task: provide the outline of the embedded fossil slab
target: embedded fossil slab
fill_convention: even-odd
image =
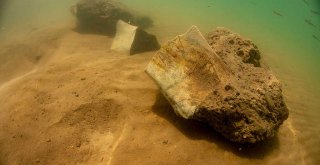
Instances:
[[[155,36],[144,31],[136,26],[135,26],[128,24],[121,20],[119,20],[117,24],[117,31],[113,42],[111,46],[111,49],[119,52],[132,55],[138,53],[140,53],[148,51],[153,51],[157,50],[161,47],[160,46]]]

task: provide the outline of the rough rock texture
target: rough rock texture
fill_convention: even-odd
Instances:
[[[154,51],[160,49],[160,46],[155,36],[146,32],[142,29],[136,26],[131,25],[126,23],[121,20],[119,20],[117,24],[117,30],[116,35],[112,44],[111,49],[120,52],[132,55],[138,53],[140,53],[148,51]]]
[[[256,46],[249,41],[243,39],[239,36],[225,29],[220,29],[208,35],[209,45],[207,40],[203,37],[197,28],[194,25],[188,32],[175,38],[163,45],[148,65],[146,72],[155,80],[160,87],[163,94],[169,101],[178,115],[184,118],[198,120],[207,123],[231,141],[242,143],[255,143],[273,137],[276,133],[278,128],[288,116],[288,112],[282,96],[281,85],[274,75],[267,68],[260,67],[260,54]]]
[[[229,53],[235,54],[241,58],[243,63],[250,63],[255,65],[253,66],[259,67],[260,65],[260,52],[255,44],[253,44],[251,40],[244,39],[240,36],[224,28],[218,28],[217,30],[209,33],[206,37],[207,40],[212,47],[221,58],[225,57],[225,54],[231,54]]]
[[[82,32],[89,32],[100,33],[110,35],[114,35],[116,31],[116,24],[118,20],[122,20],[136,26],[138,26],[141,28],[146,28],[152,25],[152,21],[149,17],[141,16],[135,12],[130,10],[124,5],[119,2],[112,0],[80,0],[76,6],[75,14],[78,20],[78,29]]]

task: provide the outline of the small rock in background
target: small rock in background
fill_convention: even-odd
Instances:
[[[121,20],[119,20],[117,24],[117,30],[116,35],[112,44],[111,49],[122,53],[129,54],[131,55],[148,51],[154,51],[160,49],[160,46],[155,36],[150,34],[149,34],[140,28],[126,23]]]

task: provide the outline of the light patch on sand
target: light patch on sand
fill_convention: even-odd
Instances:
[[[28,76],[36,72],[37,70],[36,68],[34,69],[33,70],[22,75],[14,78],[15,79],[12,79],[9,81],[5,83],[0,86],[0,94],[4,92],[4,91],[9,89],[10,87],[11,86],[19,82],[20,81],[21,81]]]
[[[123,127],[122,131],[119,137],[113,144],[112,149],[110,153],[110,157],[108,158],[107,165],[110,165],[112,163],[113,155],[114,152],[117,148],[119,144],[128,133],[127,122]]]

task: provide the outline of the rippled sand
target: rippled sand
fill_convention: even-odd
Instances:
[[[0,101],[1,105],[0,114],[0,164],[38,163],[43,164],[72,164],[76,163],[97,164],[191,164],[253,164],[257,163],[280,164],[304,163],[305,150],[296,138],[297,133],[290,119],[280,128],[278,136],[272,140],[264,143],[252,146],[241,146],[230,142],[200,123],[181,119],[175,116],[169,104],[160,93],[156,85],[143,70],[155,52],[139,54],[131,56],[116,53],[109,50],[112,39],[105,36],[82,34],[66,29],[37,31],[30,34],[25,50],[33,49],[44,50],[41,57],[29,57],[38,59],[33,66],[18,72],[19,68],[1,71],[14,74],[25,72],[16,78],[3,82],[0,87]],[[27,65],[23,58],[13,57],[9,61],[15,61],[21,65]],[[14,48],[16,44],[8,44],[6,49]],[[19,49],[12,49],[9,53],[23,51]],[[53,41],[55,46],[51,47]]]

